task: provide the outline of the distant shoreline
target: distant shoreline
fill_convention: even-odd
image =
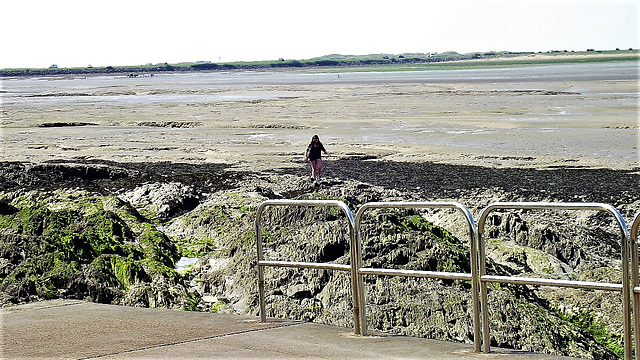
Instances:
[[[640,52],[636,50],[623,50],[574,52],[521,53],[505,52],[495,52],[460,54],[455,53],[390,55],[382,54],[358,56],[332,55],[306,60],[287,60],[281,59],[274,61],[221,63],[201,62],[193,63],[145,65],[141,66],[116,66],[96,67],[62,68],[53,65],[49,68],[32,69],[28,68],[16,69],[0,69],[0,77],[48,76],[67,75],[94,75],[115,74],[126,75],[134,77],[157,73],[174,72],[222,71],[243,70],[263,70],[313,68],[365,68],[372,71],[387,71],[391,68],[401,70],[455,69],[460,67],[467,68],[503,66],[521,66],[552,63],[557,64],[568,63],[604,62],[640,60]]]

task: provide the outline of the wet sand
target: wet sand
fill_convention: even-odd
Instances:
[[[0,161],[107,160],[134,162],[232,163],[243,169],[263,170],[302,164],[303,152],[312,135],[317,133],[332,154],[329,160],[369,158],[399,161],[427,161],[439,163],[507,167],[545,168],[563,166],[594,168],[638,169],[638,62],[622,62],[457,70],[374,72],[336,72],[332,69],[159,74],[152,77],[85,76],[2,79],[1,148]]]

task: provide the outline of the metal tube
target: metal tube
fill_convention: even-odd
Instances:
[[[555,279],[551,279],[528,277],[499,276],[489,275],[484,275],[480,279],[485,282],[496,283],[505,283],[525,285],[550,286],[576,288],[596,290],[615,291],[621,292],[623,288],[622,284],[618,283],[606,283],[596,282],[578,281]]]
[[[640,241],[639,237],[640,221],[640,211],[635,216],[631,229],[631,273],[632,281],[631,285],[633,288],[633,307],[634,323],[635,345],[635,354],[637,360],[640,356],[640,289],[639,260],[639,249]]]
[[[260,267],[261,266],[284,267],[297,268],[317,269],[326,270],[351,271],[351,266],[349,265],[338,264],[324,263],[300,262],[273,261],[268,260],[263,260],[259,262]]]
[[[622,235],[622,246],[623,270],[622,268],[623,276],[622,282],[623,290],[623,319],[624,335],[625,360],[631,360],[633,349],[632,328],[631,309],[632,305],[631,298],[632,289],[630,275],[630,248],[631,248],[629,231],[623,218],[612,206],[610,212],[616,216],[618,220]]]
[[[480,277],[479,273],[478,240],[478,233],[477,226],[471,214],[466,207],[465,210],[469,225],[469,230],[471,238],[471,253],[472,289],[473,315],[474,337],[474,346],[476,352],[480,352],[481,343],[480,339],[481,335],[480,310],[479,291]]]
[[[365,301],[365,297],[363,275],[360,271],[362,266],[362,240],[360,228],[361,220],[363,212],[368,208],[367,205],[369,204],[363,204],[358,210],[355,217],[355,225],[357,241],[358,256],[357,271],[358,292],[358,296],[360,303],[360,317],[359,321],[361,325],[361,329],[360,334],[364,337],[367,333],[366,306]]]
[[[257,256],[258,280],[258,290],[259,298],[260,316],[261,322],[265,322],[266,320],[265,300],[264,277],[264,270],[260,263],[263,259],[263,253],[261,237],[261,225],[260,220],[262,211],[268,205],[263,202],[258,207],[256,211],[255,231],[256,235]]]
[[[364,275],[382,275],[393,276],[414,277],[455,280],[472,281],[472,275],[470,274],[447,272],[412,270],[395,269],[373,268],[362,268],[358,271]]]
[[[361,315],[361,306],[364,302],[364,300],[360,298],[360,292],[359,288],[361,283],[358,278],[358,269],[360,262],[359,248],[356,243],[355,236],[355,222],[351,211],[347,208],[349,218],[350,250],[350,255],[352,295],[353,316],[354,326],[354,332],[356,335],[362,333]]]
[[[488,296],[487,283],[480,280],[481,303],[481,307],[482,315],[481,313],[482,323],[482,334],[483,338],[482,340],[483,348],[483,352],[487,353],[490,352],[490,339],[488,317]],[[482,278],[482,275],[479,276]]]
[[[471,212],[462,204],[455,202],[373,202],[362,205],[356,214],[355,225],[357,236],[358,262],[358,268],[359,296],[361,300],[361,325],[363,330],[361,334],[366,335],[366,308],[364,302],[364,288],[362,277],[365,274],[405,276],[468,280],[472,280],[472,299],[474,334],[474,343],[476,351],[480,351],[480,313],[478,297],[479,278],[478,273],[477,238],[477,228]],[[362,268],[362,241],[360,228],[362,216],[366,210],[375,208],[444,208],[461,210],[469,226],[470,246],[471,266],[472,274],[407,270],[381,269]]]
[[[355,226],[356,242],[355,246],[357,255],[355,259],[356,261],[356,276],[358,293],[359,307],[360,311],[359,315],[360,317],[359,321],[360,325],[360,334],[364,337],[367,333],[366,310],[364,287],[363,275],[360,271],[362,264],[362,244],[361,233],[359,227],[359,219],[356,215]]]
[[[258,207],[256,213],[256,237],[258,272],[258,286],[260,306],[261,320],[266,322],[264,286],[264,274],[263,267],[267,266],[292,267],[351,271],[352,277],[352,288],[354,327],[354,331],[357,335],[360,331],[360,321],[357,282],[355,278],[357,271],[355,256],[355,243],[354,218],[352,213],[348,207],[342,202],[337,200],[300,200],[274,199],[263,201]],[[341,208],[347,217],[349,228],[350,256],[350,261],[351,265],[311,263],[303,262],[265,261],[263,258],[263,254],[261,232],[261,216],[263,209],[268,206],[312,206],[335,207]]]
[[[482,332],[482,336],[483,352],[488,353],[490,350],[490,339],[488,317],[488,294],[487,283],[481,280],[486,274],[486,257],[483,237],[484,223],[484,219],[481,219],[478,223],[477,231],[478,237],[478,248],[479,266],[480,292],[481,310]],[[481,214],[484,215],[484,210]]]
[[[497,209],[545,209],[568,210],[597,210],[606,211],[613,215],[619,227],[621,235],[622,261],[622,283],[612,287],[605,283],[598,285],[600,290],[618,291],[618,285],[621,289],[623,296],[623,316],[625,359],[631,359],[632,346],[631,341],[631,321],[630,300],[631,288],[629,278],[629,234],[625,221],[617,210],[608,204],[596,203],[558,203],[536,202],[497,202],[489,205],[483,210],[478,223],[479,246],[480,256],[480,273],[481,293],[483,304],[483,339],[485,352],[489,352],[490,348],[489,328],[488,324],[486,282],[499,279],[494,276],[486,277],[486,262],[484,241],[482,237],[486,220],[489,213]],[[523,282],[523,278],[511,277],[502,277],[500,281],[505,281],[537,285],[560,286],[556,283],[549,283],[550,279],[530,278],[528,282]],[[571,288],[577,283],[572,281],[571,285],[563,285]]]

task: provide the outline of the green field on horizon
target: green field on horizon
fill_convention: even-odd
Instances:
[[[286,59],[257,61],[213,62],[186,62],[174,64],[163,63],[139,65],[105,66],[88,67],[28,68],[5,68],[0,70],[5,71],[40,71],[69,69],[74,70],[96,70],[112,68],[120,72],[130,70],[147,68],[154,70],[160,67],[181,68],[196,67],[203,64],[214,64],[229,70],[251,67],[292,68],[329,67],[336,67],[330,72],[363,71],[409,71],[432,70],[446,70],[551,64],[605,62],[636,61],[640,60],[640,50],[621,50],[591,51],[569,52],[564,51],[539,53],[527,52],[518,53],[508,52],[480,52],[464,54],[449,52],[434,54],[414,53],[390,54],[349,55],[333,54],[304,60]]]

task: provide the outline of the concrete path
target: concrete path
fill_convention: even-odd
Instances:
[[[569,359],[546,355],[526,353],[494,348],[490,354],[474,353],[472,345],[393,335],[355,336],[352,329],[295,321],[270,319],[265,323],[260,323],[257,317],[127,307],[72,301],[48,301],[0,309],[1,323],[0,359],[254,359],[517,359]]]

